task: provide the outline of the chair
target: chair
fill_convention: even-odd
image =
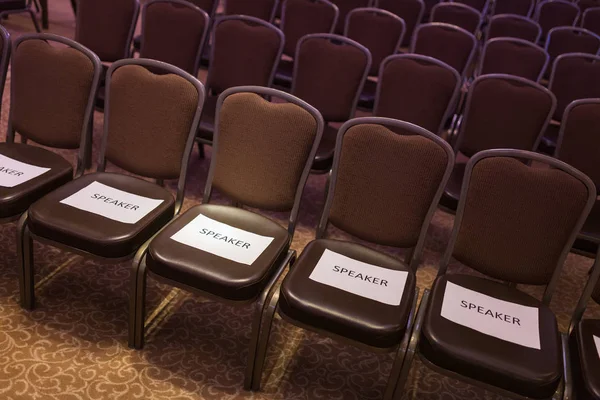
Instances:
[[[476,76],[497,73],[519,76],[535,82],[539,82],[548,64],[549,57],[545,50],[533,43],[522,39],[512,38],[495,38],[487,41],[484,46],[481,61],[478,66]]]
[[[365,46],[370,52],[372,59],[369,76],[376,77],[379,72],[380,65],[385,58],[396,53],[399,49],[405,32],[405,25],[403,20],[391,12],[375,8],[358,8],[351,11],[347,17],[344,35],[349,38]],[[359,100],[359,105],[365,108],[372,109],[377,85],[377,82],[367,79],[365,86]]]
[[[369,50],[361,44],[345,37],[333,34],[311,34],[303,37],[298,43],[295,62],[291,93],[312,105],[322,114],[325,124],[323,135],[318,148],[312,168],[314,172],[327,173],[331,169],[335,147],[335,142],[338,128],[330,123],[343,123],[353,117],[371,65],[371,56]]]
[[[11,14],[25,13],[29,14],[32,20],[36,32],[41,32],[41,30],[33,9],[33,0],[0,0],[0,20]]]
[[[433,57],[443,62],[456,69],[462,77],[464,77],[473,60],[477,45],[475,36],[469,32],[459,27],[444,23],[435,22],[420,25],[416,30],[411,47],[410,52]]]
[[[598,188],[600,187],[600,174],[597,167],[597,162],[600,151],[598,129],[600,125],[600,98],[576,100],[570,103],[565,110],[556,145],[555,157],[571,165],[589,176]],[[587,255],[595,255],[596,248],[600,242],[600,203],[597,200],[574,245],[575,249]]]
[[[439,3],[432,8],[430,22],[441,22],[457,26],[475,35],[478,32],[482,22],[482,16],[477,10],[465,4],[450,2],[448,3]]]
[[[226,16],[218,18],[213,27],[210,63],[206,82],[207,94],[203,109],[198,138],[199,146],[212,144],[218,95],[227,89],[235,86],[252,85],[268,87],[272,84],[277,66],[281,56],[284,43],[284,37],[281,31],[271,24],[255,17],[237,15],[235,16]]]
[[[254,0],[250,1],[246,0],[225,0],[224,15],[244,15],[257,18],[267,22],[273,22],[278,5],[279,0]]]
[[[412,123],[438,135],[442,134],[445,123],[449,118],[457,102],[462,81],[458,72],[446,64],[434,58],[415,54],[397,54],[385,59],[380,69],[378,90],[374,110],[374,116],[392,118]]]
[[[130,319],[130,346],[141,348],[144,341],[144,303],[147,271],[160,280],[201,294],[206,297],[235,306],[253,306],[252,334],[247,361],[244,388],[252,388],[257,343],[263,314],[273,292],[274,286],[287,266],[295,259],[296,253],[290,247],[296,225],[301,197],[324,125],[323,119],[313,107],[289,94],[265,87],[237,87],[226,90],[219,96],[214,148],[202,205],[194,206],[171,223],[152,240],[147,253],[134,263],[136,282],[131,295],[131,310],[135,318]],[[185,230],[194,232],[199,226],[208,227],[225,235],[230,235],[225,248],[218,249],[212,242],[202,244],[201,237],[190,241],[185,238]],[[289,212],[289,222],[287,228],[255,211],[245,210],[244,205],[258,210]],[[237,207],[209,203],[213,189],[231,199]],[[262,97],[274,97],[284,100],[285,104],[268,102]],[[213,233],[204,240],[214,241],[218,237]],[[244,251],[252,251],[247,256],[234,249],[240,248]]]
[[[3,174],[0,190],[0,223],[16,221],[38,199],[73,179],[73,167],[70,162],[49,149],[79,149],[75,171],[76,178],[83,174],[86,157],[84,150],[91,139],[93,122],[93,105],[101,71],[100,61],[96,55],[78,43],[56,35],[46,34],[31,34],[21,36],[15,40],[11,67],[10,108],[6,142],[0,144],[1,166],[20,172],[25,179],[3,181],[10,176]],[[10,51],[9,36],[5,29],[0,27],[2,42],[2,58],[0,64],[0,91],[3,91]],[[22,143],[15,143],[15,133],[20,133]],[[30,140],[47,148],[25,144]],[[25,169],[10,168],[11,164]],[[62,44],[63,48],[50,44]]]
[[[187,1],[181,0],[151,0],[142,7],[142,37],[140,53],[141,58],[153,59],[171,64],[195,76],[198,71],[203,46],[205,42],[210,22],[208,14],[196,6]]]
[[[549,30],[546,42],[546,50],[550,57],[551,66],[557,56],[568,53],[585,53],[595,55],[600,49],[600,37],[592,32],[583,28],[573,27],[557,27]],[[550,71],[547,72],[549,76]]]
[[[377,353],[396,352],[394,361],[383,399],[391,399],[402,367],[414,318],[418,293],[415,272],[419,264],[426,232],[453,164],[453,155],[449,145],[431,132],[406,122],[383,118],[356,118],[343,125],[337,139],[335,160],[324,210],[314,240],[307,245],[290,271],[268,306],[256,366],[255,385],[259,384],[272,322],[275,310],[286,322]],[[408,249],[404,262],[396,258],[351,240],[335,240],[326,238],[328,223],[368,243]]]
[[[107,73],[106,111],[104,115],[104,133],[96,172],[84,175],[60,187],[32,204],[19,221],[18,235],[20,248],[19,257],[22,307],[32,310],[35,305],[33,239],[87,256],[116,261],[128,260],[140,256],[147,247],[147,241],[179,212],[183,201],[188,160],[193,145],[204,97],[203,85],[194,77],[175,67],[158,61],[145,59],[125,59],[113,63]],[[108,162],[131,174],[156,180],[156,183],[121,173],[105,171]],[[162,186],[163,181],[177,178],[177,194],[175,199],[170,190]],[[152,71],[161,69],[168,74],[155,75]]]
[[[525,17],[531,17],[533,13],[535,6],[535,0],[526,1],[520,0],[496,0],[494,4],[493,11],[493,15],[509,14],[513,15],[517,15]]]
[[[600,7],[592,7],[584,11],[581,21],[581,27],[590,31],[600,36]]]
[[[580,11],[576,4],[572,2],[564,0],[543,0],[537,6],[534,19],[538,22],[542,30],[542,40],[545,40],[548,33],[552,28],[560,26],[574,26],[579,17]]]
[[[334,32],[337,34],[343,34],[344,32],[346,21],[347,16],[353,9],[370,7],[372,0],[331,0],[331,2],[337,6],[339,11],[339,15]]]
[[[402,42],[402,46],[406,47],[410,46],[415,29],[421,22],[424,16],[425,10],[425,3],[421,0],[377,0],[375,6],[381,9],[389,11],[398,16],[405,22],[405,34]]]
[[[470,157],[483,150],[501,148],[527,150],[536,150],[542,135],[546,129],[556,108],[556,99],[550,91],[539,84],[525,78],[502,74],[489,74],[480,76],[474,80],[468,91],[465,111],[459,123],[458,133],[454,147],[455,152]],[[456,164],[442,199],[442,203],[448,210],[455,210],[460,196],[466,164],[461,162]]]
[[[440,264],[439,272],[430,292],[426,292],[420,306],[408,354],[418,353],[426,365],[438,372],[508,397],[543,398],[562,399],[563,362],[562,355],[566,338],[561,338],[555,315],[549,306],[568,252],[594,201],[596,189],[589,178],[569,165],[547,156],[522,150],[496,149],[478,153],[468,162],[458,210],[449,244]],[[483,275],[450,273],[447,268],[453,259]],[[541,300],[518,289],[519,284],[546,287]],[[404,387],[401,380],[397,389]]]
[[[486,40],[502,37],[511,37],[526,40],[536,44],[541,36],[542,31],[539,24],[526,17],[517,15],[503,14],[499,14],[490,18],[486,36]]]
[[[1,100],[3,95],[6,81],[11,52],[11,38],[9,32],[0,24],[0,99]],[[1,102],[0,100],[0,110],[1,110],[2,106]]]

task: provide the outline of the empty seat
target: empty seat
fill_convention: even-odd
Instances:
[[[537,82],[541,79],[549,61],[549,57],[545,50],[533,43],[525,40],[514,38],[495,38],[487,41],[484,46],[481,61],[478,66],[477,76],[486,74],[495,73],[509,74],[522,77]]]
[[[549,30],[546,42],[546,50],[550,57],[550,64],[552,65],[555,59],[560,55],[568,53],[585,53],[595,55],[600,49],[600,37],[592,32],[583,28],[571,27],[557,27]]]
[[[493,7],[493,15],[507,14],[518,15],[526,17],[531,17],[533,13],[535,5],[535,0],[496,0]]]
[[[600,35],[600,7],[592,7],[584,11],[581,21],[581,27],[588,30],[593,32],[598,35]]]
[[[422,21],[425,11],[425,3],[421,0],[377,0],[377,7],[391,12],[403,19],[405,23],[405,34],[401,45],[406,47],[410,46],[415,29]]]
[[[544,0],[539,3],[536,9],[535,18],[534,18],[539,24],[542,30],[542,40],[545,40],[548,33],[552,28],[560,26],[574,26],[579,16],[580,11],[576,4],[572,2],[564,0]]]
[[[480,27],[482,20],[481,14],[475,9],[465,4],[459,3],[439,3],[432,8],[430,22],[441,22],[446,23],[460,27],[473,34],[477,33]]]
[[[536,44],[541,36],[542,29],[538,23],[528,18],[518,15],[500,14],[494,16],[490,19],[487,31],[486,40],[501,37],[511,37],[526,40]]]
[[[225,0],[224,13],[226,15],[244,15],[254,17],[271,23],[274,19],[279,0],[254,0],[250,1],[246,0]]]

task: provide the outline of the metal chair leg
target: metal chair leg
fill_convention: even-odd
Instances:
[[[39,13],[41,9],[40,5],[38,0],[33,0],[33,4],[35,8],[36,13]]]
[[[145,320],[145,306],[146,284],[146,279],[147,275],[146,270],[145,256],[140,257],[136,257],[133,262],[132,275],[131,279],[132,289],[130,295],[129,325],[128,342],[130,348],[140,349],[144,346]]]
[[[259,338],[258,348],[255,360],[254,370],[254,374],[252,382],[252,391],[260,391],[262,374],[266,357],[267,348],[275,312],[279,298],[279,290],[277,290],[275,294],[271,298],[263,316],[264,322],[263,321],[264,326]]]
[[[570,356],[569,339],[568,334],[561,334],[563,357],[563,375],[564,389],[562,395],[562,400],[573,400],[573,386],[572,373],[570,361]],[[557,399],[561,399],[561,397],[556,397]]]
[[[38,33],[42,32],[41,31],[41,29],[34,12],[34,11],[30,9],[26,11],[30,14],[30,15],[36,31]]]
[[[35,305],[34,265],[33,254],[33,242],[27,224],[27,220],[28,216],[26,211],[21,217],[18,223],[17,230],[17,250],[19,273],[20,297],[21,306],[28,310],[34,309]]]

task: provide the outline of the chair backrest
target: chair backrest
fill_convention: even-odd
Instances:
[[[486,15],[487,13],[490,1],[488,0],[450,0],[455,3],[464,4],[476,10],[482,15]]]
[[[4,91],[7,74],[9,63],[11,51],[11,44],[10,35],[4,27],[0,25],[0,101],[4,92]],[[0,110],[1,108],[1,100],[0,102]]]
[[[596,56],[582,53],[571,53],[558,56],[554,62],[548,87],[557,98],[557,106],[554,115],[555,120],[560,121],[567,106],[574,100],[588,98],[596,98],[600,97],[600,56]]]
[[[430,56],[439,59],[457,70],[461,76],[464,76],[472,61],[477,47],[477,42],[475,36],[469,32],[459,27],[444,23],[431,23],[423,24],[417,27],[413,39],[410,52]]]
[[[289,94],[270,88],[248,86],[228,89],[220,95],[217,103],[216,124],[210,169],[204,193],[204,203],[209,203],[213,187],[226,196],[238,203],[263,210],[290,211],[288,230],[293,236],[298,213],[300,200],[324,127],[324,121],[318,111],[307,103]],[[267,101],[264,97],[273,97],[286,101],[277,103]]]
[[[486,42],[484,46],[481,61],[478,66],[476,76],[494,73],[508,74],[522,77],[537,82],[541,79],[547,66],[549,61],[549,57],[545,50],[533,43],[522,39],[512,38],[494,38]]]
[[[278,6],[279,0],[254,0],[250,1],[246,0],[225,0],[224,15],[244,15],[254,17],[271,23],[274,19],[276,11]]]
[[[439,3],[432,8],[430,19],[430,22],[440,22],[458,26],[475,35],[481,26],[482,17],[479,11],[465,4],[459,3]]]
[[[294,57],[297,44],[300,38],[305,35],[315,33],[332,33],[336,25],[339,11],[336,5],[327,0],[284,0],[283,3],[280,27],[285,36],[285,42],[283,54],[290,57]]]
[[[457,101],[462,81],[460,76],[456,70],[444,63],[434,58],[415,54],[398,54],[386,58],[381,66],[374,109],[374,116],[392,118],[412,123],[426,129],[431,132],[440,135]]]
[[[14,41],[12,51],[10,97],[10,110],[7,135],[7,142],[14,142],[15,133],[42,145],[55,148],[79,149],[76,172],[77,176],[82,173],[86,164],[85,148],[91,144],[92,136],[94,102],[102,69],[98,56],[77,42],[57,35],[47,34],[28,34],[20,37]],[[59,47],[50,43],[63,45]]]
[[[535,6],[535,0],[496,0],[494,3],[493,15],[507,14],[518,15],[526,17],[531,17]]]
[[[207,13],[211,19],[212,20],[216,14],[217,9],[219,5],[219,0],[187,0]]]
[[[337,34],[343,34],[344,32],[346,20],[347,15],[355,8],[361,8],[370,7],[372,0],[330,0],[339,8],[339,15],[334,32]]]
[[[181,0],[151,0],[144,5],[142,11],[142,40],[140,52],[140,57],[158,60],[174,65],[195,76],[198,70],[203,46],[208,32],[210,21],[208,14],[203,10],[187,1]]]
[[[600,37],[594,33],[583,28],[571,27],[563,27],[552,28],[548,33],[546,41],[546,50],[550,57],[551,64],[559,55],[569,53],[581,53],[596,54],[600,49]]]
[[[291,93],[307,102],[318,109],[326,122],[344,122],[353,116],[365,81],[369,72],[371,63],[371,55],[367,48],[352,40],[342,36],[331,34],[311,34],[303,37],[298,43],[295,61]]]
[[[237,15],[235,16],[226,16],[218,18],[214,25],[209,69],[206,82],[207,90],[214,95],[234,86],[253,85],[267,87],[271,85],[283,49],[284,39],[282,32],[271,24],[254,17]]]
[[[108,161],[130,173],[157,180],[178,179],[176,213],[180,209],[183,198],[189,157],[194,143],[205,95],[203,85],[192,75],[174,66],[155,60],[138,58],[121,60],[112,64],[107,73],[104,121],[104,131],[98,164],[98,171],[104,171]],[[152,72],[161,70],[159,75]]]
[[[139,12],[139,0],[79,0],[77,10],[75,40],[96,53],[103,62],[112,62],[130,56],[131,44]]]
[[[416,269],[427,229],[451,172],[454,162],[454,156],[448,143],[425,129],[406,122],[387,118],[369,117],[352,119],[340,128],[337,138],[332,172],[325,206],[317,232],[317,237],[323,237],[326,233],[328,222],[358,238],[377,244],[405,248],[414,248],[411,266]]]
[[[399,50],[405,31],[405,25],[403,20],[391,12],[375,8],[358,8],[351,11],[347,16],[345,31],[345,36],[365,46],[371,52],[372,62],[369,75],[377,75],[382,61],[388,56],[394,54]]]
[[[594,32],[595,34],[600,35],[600,7],[592,7],[584,11],[581,21],[581,27],[590,31]]]
[[[543,300],[545,304],[549,303],[565,259],[595,200],[596,190],[592,181],[582,173],[565,163],[548,156],[522,150],[496,149],[478,153],[468,162],[451,238],[439,270],[440,275],[445,273],[451,257],[490,277],[511,283],[547,286]]]
[[[575,3],[565,0],[544,0],[539,3],[536,9],[535,16],[535,20],[539,23],[542,30],[542,38],[545,39],[546,35],[552,28],[560,26],[574,26],[580,14],[580,10]]]
[[[403,19],[405,23],[405,34],[403,39],[402,46],[409,46],[411,42],[415,28],[419,25],[425,12],[425,4],[423,0],[376,0],[376,7],[389,11]]]
[[[486,37],[487,40],[500,37],[511,37],[526,40],[536,44],[541,36],[542,29],[538,23],[526,17],[508,14],[497,14],[490,19]]]
[[[556,100],[553,94],[546,88],[532,81],[516,76],[500,74],[479,75],[469,88],[464,116],[457,138],[455,149],[469,157],[482,150],[501,148],[532,150],[536,149],[541,137],[550,121],[556,106]]]

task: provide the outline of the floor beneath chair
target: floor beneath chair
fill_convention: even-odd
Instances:
[[[391,355],[373,355],[296,328],[278,319],[272,332],[262,391],[258,393],[245,392],[242,388],[251,321],[249,309],[233,309],[149,280],[148,306],[154,308],[166,298],[172,300],[150,327],[144,351],[132,351],[127,346],[127,328],[129,264],[100,263],[42,245],[35,245],[35,255],[38,308],[30,313],[19,308],[15,247],[15,224],[0,225],[0,397],[6,399],[312,399],[380,399],[391,365]],[[417,361],[413,366],[403,399],[501,399],[499,396],[432,372]],[[564,332],[586,279],[592,260],[572,254],[568,258],[552,307]],[[421,289],[430,287],[452,227],[453,216],[439,210],[434,217],[425,248],[423,264],[418,273],[418,284]],[[311,176],[306,189],[293,246],[299,251],[311,240],[323,202],[325,176]],[[51,0],[50,5],[50,31],[73,38],[74,21],[68,0]],[[209,151],[205,160],[199,160],[195,149],[188,185],[186,208],[199,202],[208,168]],[[34,30],[28,17],[16,15],[3,23],[14,36]],[[0,139],[4,140],[7,122],[10,76],[2,102]],[[103,124],[102,113],[95,116],[95,156]],[[590,313],[600,318],[600,309],[594,308]],[[272,215],[284,223],[284,216]]]

